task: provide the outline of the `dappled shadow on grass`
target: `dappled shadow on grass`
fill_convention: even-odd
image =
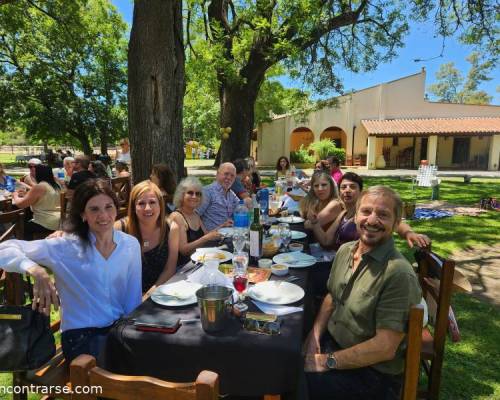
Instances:
[[[458,322],[462,339],[459,343],[452,343],[448,338],[446,345],[441,391],[441,399],[457,399],[500,398],[500,383],[498,379],[498,371],[500,371],[500,327],[500,311],[491,306],[476,299],[466,294],[457,294],[453,297],[452,302]]]

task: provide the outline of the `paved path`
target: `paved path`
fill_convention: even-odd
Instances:
[[[500,244],[490,246],[479,246],[469,249],[454,252],[450,258],[454,259],[456,263],[456,268],[462,272],[469,280],[473,289],[473,296],[486,301],[495,306],[500,308]]]

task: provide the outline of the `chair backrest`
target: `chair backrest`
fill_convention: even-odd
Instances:
[[[0,267],[0,283],[4,288],[4,294],[7,304],[16,305],[22,304],[24,300],[24,293],[23,288],[22,275],[15,273],[9,273],[1,270],[1,264]],[[0,237],[0,243],[9,239],[15,239],[22,240],[24,237],[24,209],[4,213],[0,213],[0,225],[10,225]]]
[[[117,197],[120,205],[120,207],[128,207],[129,200],[131,188],[131,181],[130,177],[117,177],[111,179],[112,190],[113,190]]]
[[[431,341],[432,347],[430,351],[423,345],[423,358],[430,361],[428,388],[429,398],[438,398],[441,375],[447,331],[455,265],[454,261],[447,259],[444,260],[431,251],[420,249],[415,252],[415,258],[418,264],[418,275],[424,298],[429,305],[429,323],[434,326],[433,336]],[[435,317],[434,317],[429,303],[434,300],[436,304]]]
[[[409,315],[406,355],[405,360],[405,365],[403,385],[401,400],[414,400],[417,398],[417,394],[420,372],[421,349],[422,335],[422,325],[423,321],[424,307],[419,304],[411,307]]]
[[[68,199],[66,196],[66,192],[62,190],[60,193],[60,225],[62,229],[63,225],[63,224],[66,218],[68,210],[67,211],[68,205]]]
[[[72,388],[78,387],[100,387],[99,393],[87,394],[73,394],[73,400],[88,400],[100,397],[120,400],[139,399],[192,400],[216,400],[219,396],[218,374],[210,371],[202,371],[198,376],[196,381],[192,383],[171,383],[156,378],[144,376],[128,376],[115,374],[97,367],[95,358],[89,355],[81,355],[71,362],[70,371],[70,377]]]

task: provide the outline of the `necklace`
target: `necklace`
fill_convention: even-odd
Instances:
[[[148,240],[144,240],[143,243],[143,247],[149,247],[150,242]]]

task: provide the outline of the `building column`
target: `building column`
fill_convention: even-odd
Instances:
[[[377,138],[374,136],[368,136],[367,158],[367,162],[366,160],[368,170],[369,169],[376,169],[376,142]]]
[[[491,137],[490,142],[489,154],[488,163],[488,170],[495,171],[499,170],[500,154],[500,135],[496,134]]]
[[[429,136],[427,148],[427,160],[429,165],[436,165],[437,155],[438,136]]]

